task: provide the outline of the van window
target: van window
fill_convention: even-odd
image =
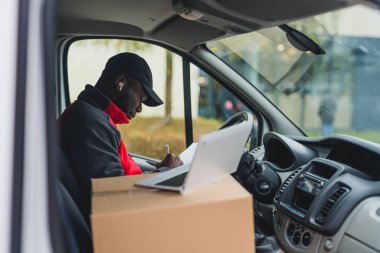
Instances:
[[[152,71],[154,89],[164,102],[163,106],[153,107],[143,106],[142,112],[127,124],[117,126],[127,147],[129,153],[160,159],[164,157],[164,144],[170,144],[170,151],[178,156],[186,147],[184,112],[183,78],[182,69],[182,57],[162,47],[145,42],[117,39],[87,39],[73,42],[69,48],[67,65],[68,73],[68,88],[70,101],[73,102],[84,88],[86,84],[95,85],[102,72],[107,61],[112,56],[121,52],[132,52],[138,54],[146,60]],[[213,131],[219,128],[221,124],[235,113],[247,109],[241,101],[211,77],[192,63],[190,68],[191,98],[191,106],[193,122],[193,130],[194,142],[198,139],[200,135]]]

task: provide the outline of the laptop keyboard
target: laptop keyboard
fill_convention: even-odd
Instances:
[[[160,182],[155,185],[171,186],[176,187],[183,185],[183,183],[185,179],[188,172],[185,172],[183,173],[168,179]]]

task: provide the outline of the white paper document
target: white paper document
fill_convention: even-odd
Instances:
[[[199,143],[192,143],[190,146],[179,155],[180,159],[182,160],[184,164],[190,164],[194,156],[196,148],[198,144]]]

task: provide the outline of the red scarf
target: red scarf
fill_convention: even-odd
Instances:
[[[120,139],[120,143],[118,147],[118,152],[119,154],[122,167],[125,173],[125,175],[129,175],[142,174],[141,170],[134,160],[130,157],[128,153],[125,145],[122,139]],[[124,112],[119,109],[111,100],[110,103],[105,109],[104,112],[108,114],[110,116],[109,120],[112,125],[116,128],[116,124],[126,124],[130,123]]]

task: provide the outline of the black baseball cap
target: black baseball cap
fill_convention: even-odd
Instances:
[[[163,102],[155,92],[154,93],[153,86],[152,73],[146,61],[141,57],[136,54],[132,53],[120,53],[110,58],[107,62],[105,67],[104,72],[124,74],[138,80],[141,84],[148,97],[144,104],[148,106],[154,107],[163,104]]]

